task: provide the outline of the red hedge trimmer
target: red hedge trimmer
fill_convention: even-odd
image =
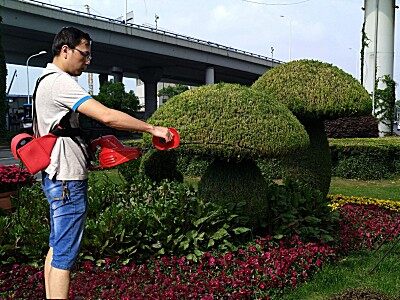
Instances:
[[[58,136],[53,133],[37,138],[29,134],[23,133],[14,137],[11,142],[11,150],[16,160],[21,160],[29,172],[33,174],[45,169],[49,165],[51,153]],[[123,145],[114,135],[107,135],[98,138],[90,142],[89,149],[94,153],[100,148],[99,157],[99,165],[91,169],[102,169],[111,168],[126,162],[139,158],[142,153],[140,149],[136,147],[131,147]],[[166,150],[176,148],[180,145],[180,137],[178,131],[173,128],[168,128],[173,135],[173,139],[168,142],[161,138],[153,136],[152,142],[154,147],[159,150]]]

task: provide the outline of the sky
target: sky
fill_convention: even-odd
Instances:
[[[126,12],[133,12],[133,18],[130,22],[142,25],[155,26],[155,15],[158,15],[157,28],[220,44],[285,61],[300,59],[315,59],[335,65],[359,79],[360,75],[360,68],[361,30],[365,12],[361,9],[364,4],[364,0],[203,0],[199,1],[193,0],[40,0],[42,2],[80,11],[86,11],[85,5],[89,6],[91,13],[112,18],[124,16]],[[7,85],[8,87],[15,69],[18,73],[10,90],[10,94],[26,94],[27,90],[26,73],[26,66],[7,65],[8,70]],[[400,55],[396,51],[399,40],[396,24],[395,31],[395,57],[394,80],[399,81],[400,70],[395,67]],[[29,67],[31,87],[41,72],[40,68]],[[126,90],[135,90],[135,79],[125,79]],[[82,75],[79,81],[82,86],[87,89],[87,75]],[[98,84],[96,79],[94,89],[96,94],[98,90]]]

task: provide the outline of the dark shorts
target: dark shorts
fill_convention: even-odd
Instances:
[[[67,181],[53,180],[49,179],[48,174],[43,172],[42,187],[50,207],[50,231],[49,246],[53,248],[53,256],[51,265],[56,268],[65,270],[69,270],[73,267],[79,252],[85,223],[87,208],[87,191],[88,185],[87,180],[73,180]]]

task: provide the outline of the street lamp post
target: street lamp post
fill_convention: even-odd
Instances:
[[[155,26],[157,30],[158,21],[159,17],[156,13],[155,16],[155,24],[157,26]]]
[[[29,57],[28,58],[26,62],[27,76],[27,89],[28,87],[27,94],[27,102],[29,105],[30,101],[30,95],[29,78],[29,60],[34,57],[48,53],[45,51],[41,51],[38,53],[34,54]]]
[[[282,18],[288,18],[289,20],[289,61],[291,61],[291,56],[292,40],[292,19],[289,17],[287,17],[283,15],[279,16]]]

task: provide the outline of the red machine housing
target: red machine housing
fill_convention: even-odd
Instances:
[[[124,146],[115,136],[111,135],[107,135],[96,139],[92,141],[90,146],[92,151],[95,152],[98,146],[101,148],[99,155],[99,168],[111,168],[123,163],[139,158],[141,155],[140,149],[133,147]]]

